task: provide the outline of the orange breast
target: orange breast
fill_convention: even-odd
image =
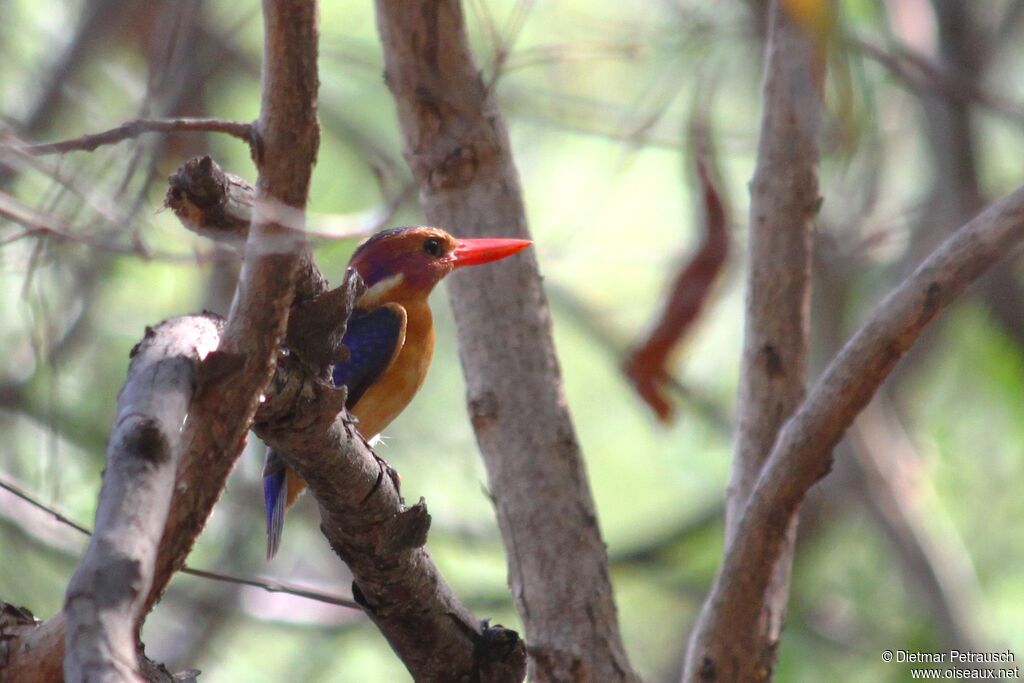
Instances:
[[[376,382],[366,391],[351,411],[359,421],[358,428],[365,438],[371,439],[387,427],[410,402],[424,382],[432,357],[435,339],[430,309],[425,301],[399,302],[407,312],[405,343],[395,359]]]
[[[372,439],[388,426],[409,403],[424,382],[432,357],[435,339],[431,313],[426,300],[397,301],[407,312],[405,342],[397,356],[376,382],[367,389],[350,412],[358,419],[358,430],[367,439]],[[293,471],[289,469],[287,475],[287,490],[286,507],[290,507],[306,487],[306,483]]]

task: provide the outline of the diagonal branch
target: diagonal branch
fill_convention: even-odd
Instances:
[[[341,414],[347,393],[319,381],[290,355],[283,358],[268,391],[268,399],[257,415],[256,431],[307,483],[321,509],[321,530],[339,557],[347,564],[353,575],[352,595],[374,622],[416,680],[519,683],[526,674],[526,648],[515,632],[477,620],[452,591],[424,547],[431,520],[423,500],[408,509],[403,503],[395,478],[354,429],[346,412]]]
[[[945,241],[912,275],[887,296],[838,354],[780,433],[740,519],[706,606],[688,657],[687,672],[714,672],[713,680],[736,680],[722,665],[710,635],[729,629],[752,629],[758,618],[757,607],[770,584],[772,568],[787,549],[786,528],[777,521],[794,515],[813,484],[830,471],[833,448],[900,359],[930,322],[978,277],[1012,251],[1024,237],[1024,185],[991,206]]]
[[[458,329],[460,355],[466,376],[469,410],[487,470],[489,487],[508,557],[510,586],[530,644],[531,677],[536,680],[636,681],[621,641],[605,550],[579,445],[566,403],[551,331],[550,315],[535,257],[527,254],[476,272],[457,273],[446,281]],[[421,205],[428,221],[460,235],[529,237],[521,192],[506,130],[491,89],[485,86],[471,55],[459,0],[377,0],[377,19],[384,50],[387,83],[395,99],[404,138],[404,153],[419,187]]]
[[[23,151],[38,156],[66,153],[72,151],[93,151],[101,146],[114,144],[149,133],[215,132],[230,135],[252,145],[253,141],[253,123],[241,122],[211,118],[173,118],[169,119],[138,119],[124,123],[117,127],[106,131],[57,142],[23,145]]]

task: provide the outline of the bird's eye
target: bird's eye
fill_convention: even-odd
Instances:
[[[423,248],[426,253],[433,257],[440,257],[443,251],[442,244],[439,239],[431,237],[424,240]]]

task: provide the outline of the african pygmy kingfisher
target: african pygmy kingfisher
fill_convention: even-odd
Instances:
[[[335,365],[333,371],[334,385],[348,388],[346,407],[356,418],[359,431],[367,439],[373,439],[405,408],[422,385],[431,361],[435,338],[428,296],[437,283],[456,268],[487,263],[513,255],[531,244],[529,240],[480,238],[461,240],[438,228],[414,227],[387,230],[372,236],[355,250],[349,264],[363,279],[367,288],[357,299],[343,339],[348,355],[346,360]],[[285,512],[306,487],[306,483],[276,457],[268,458],[263,474],[264,494],[267,513],[268,559],[276,553],[281,537]]]

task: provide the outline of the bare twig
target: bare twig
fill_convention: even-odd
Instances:
[[[210,580],[247,586],[261,589],[271,593],[279,593],[292,595],[323,603],[360,610],[361,606],[353,600],[320,591],[316,591],[272,580],[245,576],[241,576],[186,566],[181,569],[181,573]],[[52,507],[45,504],[19,487],[1,478],[0,487],[37,509],[50,515],[57,521],[87,536],[92,534],[91,530],[76,522]]]
[[[619,632],[606,555],[579,446],[565,402],[552,336],[550,318],[534,255],[527,253],[476,273],[457,274],[447,281],[458,330],[460,353],[466,376],[469,410],[487,468],[489,486],[509,561],[509,582],[530,643],[531,676],[538,681],[583,679],[608,682],[635,680]],[[404,137],[405,155],[419,186],[421,204],[428,221],[458,234],[529,237],[522,198],[506,131],[491,89],[482,81],[468,46],[461,5],[457,0],[377,0],[377,18],[385,55],[386,81],[395,98]]]
[[[751,188],[750,231],[750,261],[747,283],[746,320],[738,411],[738,430],[732,475],[727,498],[726,547],[734,547],[742,514],[780,428],[803,399],[807,366],[810,290],[811,237],[819,203],[817,172],[819,132],[824,73],[818,37],[806,30],[776,1],[772,5],[763,91],[764,101],[757,166]],[[795,508],[790,516],[773,516],[782,545],[764,572],[769,579],[760,592],[748,594],[747,620],[734,619],[735,615],[722,614],[714,591],[709,597],[691,639],[683,680],[755,681],[772,670],[785,615],[796,525]],[[716,587],[726,579],[720,573]]]
[[[864,38],[853,36],[846,39],[849,45],[867,57],[879,63],[912,88],[922,94],[935,94],[961,104],[974,103],[1005,119],[1018,124],[1024,124],[1024,105],[985,88],[982,82],[961,74],[949,74],[927,57],[907,48],[895,47],[888,50]]]
[[[93,151],[101,146],[113,144],[138,137],[145,133],[163,133],[206,132],[223,133],[237,138],[252,146],[253,139],[253,124],[212,118],[173,118],[169,119],[138,119],[124,123],[117,127],[106,131],[57,142],[25,145],[23,150],[35,156],[66,153],[72,151]]]
[[[721,658],[711,659],[705,636],[729,627],[751,629],[758,619],[759,603],[770,583],[772,570],[787,547],[787,529],[777,521],[793,517],[811,486],[829,471],[834,446],[898,361],[929,323],[978,277],[1012,250],[1024,237],[1024,185],[995,203],[948,239],[910,277],[889,294],[837,355],[780,433],[742,515],[709,598],[688,660],[688,670],[711,672],[716,680],[734,680],[735,665]]]
[[[47,239],[58,242],[84,245],[95,250],[112,254],[137,256],[142,259],[184,263],[201,263],[209,257],[199,254],[184,254],[148,251],[139,243],[121,243],[100,235],[93,234],[64,223],[60,217],[45,215],[25,205],[7,193],[0,191],[0,217],[22,226],[24,230],[0,238],[0,248],[25,239]],[[228,254],[210,256],[213,258],[231,258]]]

